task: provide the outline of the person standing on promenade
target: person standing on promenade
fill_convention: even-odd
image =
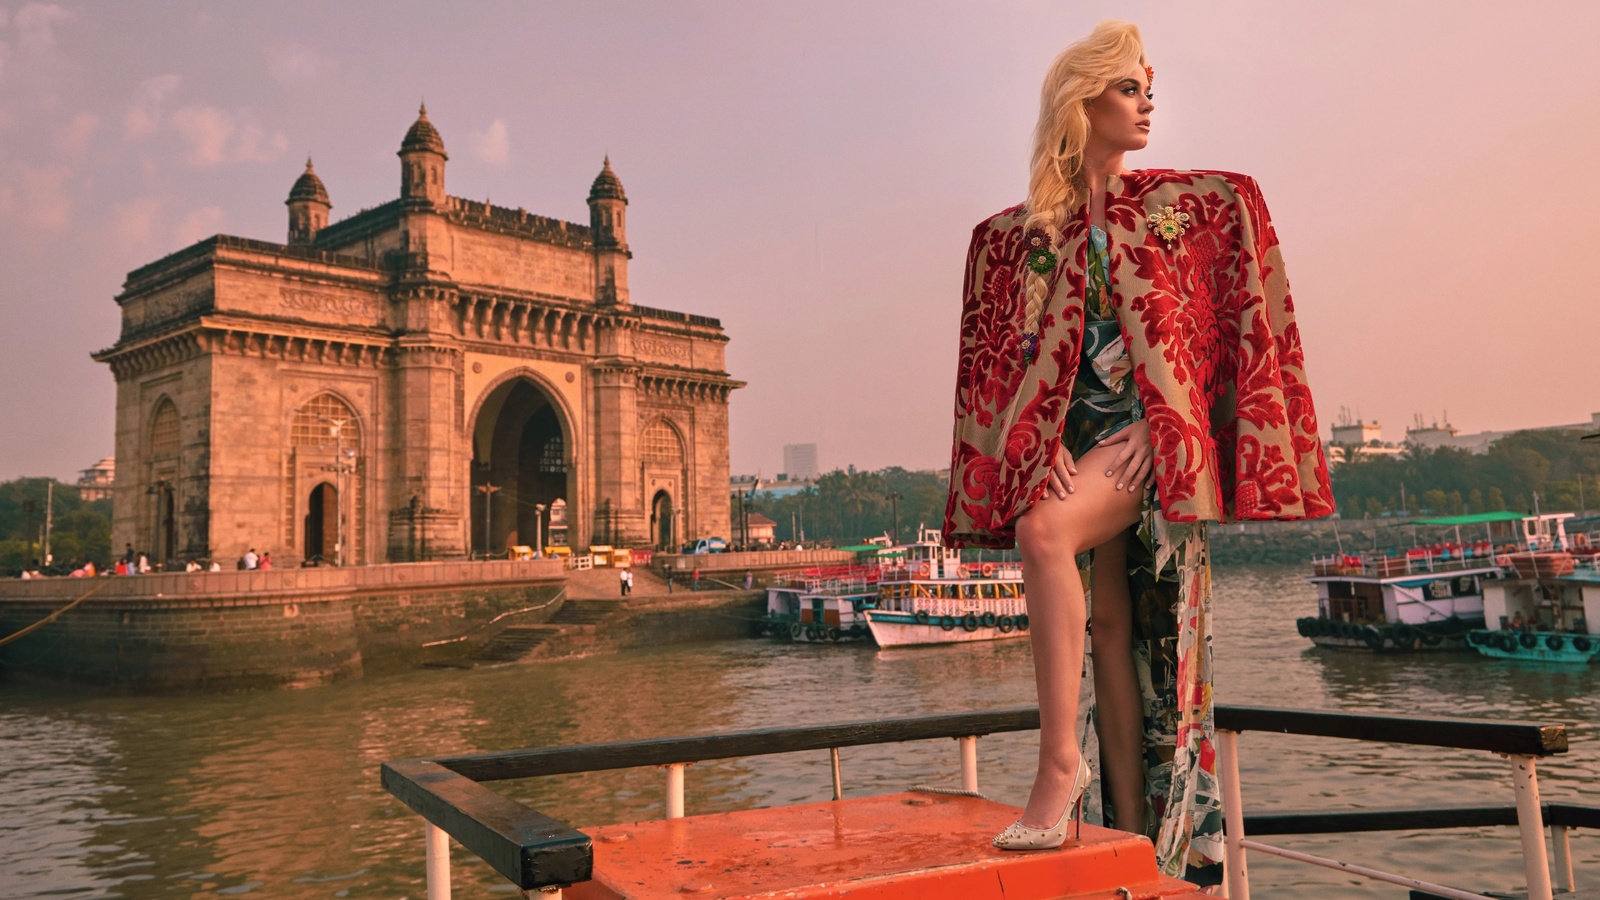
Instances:
[[[1162,871],[1207,885],[1220,882],[1222,802],[1215,772],[1207,521],[1306,519],[1329,515],[1333,503],[1282,258],[1260,189],[1249,176],[1212,171],[1127,170],[1123,155],[1147,146],[1153,109],[1152,70],[1135,25],[1106,21],[1051,62],[1042,92],[1026,202],[987,219],[975,228],[966,260],[951,469],[943,536],[951,547],[1021,548],[1040,714],[1038,767],[1025,810],[993,843],[1007,850],[1059,847],[1071,822],[1087,817],[1152,837]]]
[[[753,573],[751,570],[747,570],[744,575],[743,587],[747,591],[752,589],[753,583]]]
[[[255,548],[251,547],[243,557],[243,568],[247,570],[254,570],[258,568],[259,562],[259,558],[256,553]]]
[[[700,570],[697,565],[693,570],[691,586],[691,590],[696,592],[700,590]]]

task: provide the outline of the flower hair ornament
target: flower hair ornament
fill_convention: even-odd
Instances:
[[[1052,246],[1052,240],[1047,232],[1039,228],[1032,228],[1025,234],[1024,239],[1027,250],[1024,259],[1024,266],[1038,276],[1046,276],[1055,268],[1059,260]],[[1037,314],[1030,308],[1027,313],[1025,329],[1019,338],[1019,350],[1024,365],[1031,364],[1038,356],[1040,341],[1038,330]]]

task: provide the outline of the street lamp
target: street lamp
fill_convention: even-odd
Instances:
[[[543,554],[542,530],[543,524],[543,515],[547,505],[543,503],[535,503],[536,517],[536,541],[534,549],[536,555],[542,558]]]
[[[158,478],[147,489],[146,494],[155,496],[155,548],[156,562],[163,565],[172,554],[173,549],[167,534],[171,524],[168,515],[168,501],[173,490],[172,484],[165,478]]]
[[[739,499],[739,511],[741,530],[741,550],[747,550],[749,544],[748,531],[749,525],[748,520],[747,497],[760,489],[762,482],[758,477],[748,488],[739,489],[734,492]]]
[[[486,483],[477,486],[476,490],[485,496],[484,504],[485,512],[484,541],[484,557],[489,559],[492,542],[490,529],[491,523],[492,495],[501,490],[501,486]]]
[[[351,417],[333,417],[317,416],[318,420],[329,426],[329,432],[335,440],[336,447],[334,464],[321,467],[323,471],[333,471],[335,478],[336,508],[334,512],[336,565],[343,567],[344,563],[343,530],[343,510],[345,505],[344,472],[354,472],[355,467],[354,462],[355,450],[345,451],[342,446],[342,428],[355,420]]]

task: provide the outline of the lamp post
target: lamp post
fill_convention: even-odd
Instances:
[[[899,492],[892,491],[887,494],[887,498],[891,502],[893,526],[893,543],[898,546],[900,539],[898,521],[898,511],[897,502],[903,495]]]
[[[332,465],[322,467],[324,471],[332,470],[335,476],[336,507],[334,512],[336,565],[342,567],[344,563],[343,532],[343,511],[345,504],[345,495],[343,474],[347,471],[353,472],[355,451],[351,450],[348,454],[351,462],[346,463],[346,452],[342,447],[342,428],[354,421],[352,417],[332,417],[318,416],[318,420],[329,426],[329,431],[335,442],[335,460]]]
[[[168,514],[168,500],[173,490],[172,484],[165,478],[157,478],[147,489],[146,493],[155,497],[154,547],[156,563],[164,566],[165,562],[172,554],[173,548],[168,545],[167,533],[170,523],[166,518]]]
[[[543,515],[547,505],[540,503],[535,503],[536,517],[536,542],[534,548],[536,555],[542,558],[543,554],[542,529],[543,525]]]
[[[484,541],[484,556],[486,560],[490,555],[490,547],[492,546],[491,523],[492,495],[501,490],[501,486],[485,483],[477,486],[476,490],[485,496],[484,504],[485,512]]]

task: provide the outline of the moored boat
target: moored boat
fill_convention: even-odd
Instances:
[[[917,541],[904,546],[903,564],[885,570],[879,583],[877,604],[863,612],[874,640],[881,647],[932,645],[1004,639],[1023,636],[1029,628],[1021,564],[1017,562],[962,563],[959,551],[945,546],[938,530],[922,528]]]
[[[1296,629],[1318,646],[1376,651],[1408,651],[1464,649],[1466,632],[1483,626],[1483,585],[1503,575],[1487,542],[1414,549],[1403,555],[1345,554],[1314,559],[1310,581],[1318,590],[1318,615],[1299,618]]]
[[[1468,633],[1468,644],[1485,657],[1537,662],[1587,665],[1600,655],[1600,556],[1582,551],[1591,543],[1590,535],[1568,535],[1565,526],[1571,513],[1530,517],[1525,524],[1524,541],[1529,550],[1504,555],[1509,577],[1488,587],[1484,600],[1486,627]]]
[[[768,587],[767,614],[762,626],[764,633],[798,642],[825,643],[863,641],[870,636],[863,612],[877,603],[883,567],[875,564],[809,568],[777,573]]]

